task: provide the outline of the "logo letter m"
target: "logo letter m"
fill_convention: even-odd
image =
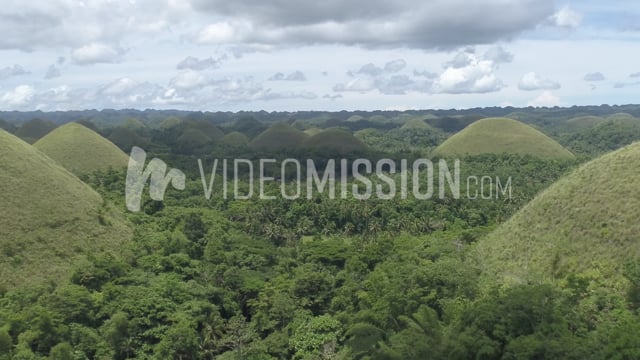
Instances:
[[[126,189],[125,191],[126,205],[129,211],[136,212],[140,211],[141,200],[146,182],[150,179],[150,185],[149,192],[151,199],[158,201],[162,201],[167,187],[170,183],[176,190],[184,190],[185,186],[185,175],[182,171],[172,168],[167,172],[167,167],[166,163],[157,158],[152,159],[145,169],[144,166],[146,159],[146,152],[142,149],[138,147],[133,147],[130,156],[126,180]]]

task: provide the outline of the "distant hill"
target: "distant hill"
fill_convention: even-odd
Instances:
[[[267,129],[266,125],[258,121],[252,117],[243,117],[235,121],[235,123],[229,128],[233,131],[237,131],[244,134],[250,138],[253,138],[263,132]]]
[[[358,151],[366,150],[366,145],[361,141],[355,137],[348,131],[338,128],[329,128],[318,133],[312,136],[305,141],[302,147],[306,149],[324,150],[341,154],[346,154]]]
[[[304,133],[310,136],[313,136],[323,131],[323,129],[317,127],[314,127],[304,130]]]
[[[39,119],[33,119],[24,123],[16,130],[14,134],[18,137],[29,143],[33,143],[51,131],[56,128],[56,124],[52,122]]]
[[[304,142],[308,135],[297,129],[296,129],[284,122],[280,122],[275,124],[260,134],[250,143],[250,147],[255,150],[270,151],[275,151],[295,149],[299,147]]]
[[[624,148],[602,156],[584,165],[555,183],[537,197],[491,234],[477,242],[476,256],[486,274],[508,283],[521,283],[561,279],[571,274],[594,279],[603,287],[621,287],[622,269],[627,261],[640,259],[640,194],[637,189],[640,182],[640,143],[635,143]]]
[[[69,123],[54,130],[36,142],[34,146],[51,158],[55,160],[68,170],[77,175],[85,174],[99,170],[106,170],[110,168],[118,169],[122,169],[126,167],[128,162],[128,156],[114,144],[97,133],[77,123]]]
[[[569,119],[566,123],[571,130],[575,130],[593,127],[607,120],[599,116],[587,115],[584,116],[580,116]]]
[[[401,129],[433,129],[433,127],[426,122],[421,118],[414,118],[409,120],[402,125]]]
[[[434,154],[440,156],[452,156],[507,153],[512,154],[526,154],[548,159],[569,159],[575,156],[555,141],[539,131],[527,125],[512,119],[504,118],[487,118],[475,122],[452,136],[434,150]]]
[[[58,280],[68,276],[73,266],[89,254],[118,253],[124,244],[130,240],[132,233],[121,214],[116,213],[111,207],[105,204],[98,193],[37,149],[7,132],[0,129],[0,183],[3,187],[0,197],[0,286],[11,287],[42,282],[46,280]]]
[[[235,131],[232,132],[224,136],[223,141],[227,146],[242,147],[247,146],[250,141],[250,140],[245,134]]]

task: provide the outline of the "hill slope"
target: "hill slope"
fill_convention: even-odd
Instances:
[[[341,154],[345,154],[357,151],[361,151],[366,149],[366,145],[361,141],[355,137],[349,132],[343,129],[337,128],[329,128],[318,133],[312,136],[304,142],[303,147],[307,149],[324,150]]]
[[[434,154],[442,156],[476,155],[490,153],[495,154],[508,153],[533,155],[541,158],[558,159],[569,159],[575,156],[555,141],[539,131],[527,125],[508,118],[486,118],[475,122],[452,136],[434,150]]]
[[[0,183],[4,186],[0,196],[0,286],[10,287],[59,279],[68,275],[72,266],[88,254],[117,251],[131,236],[131,230],[126,226],[123,218],[103,203],[100,195],[34,147],[0,129]]]
[[[69,123],[56,129],[36,142],[34,146],[51,158],[55,160],[67,169],[77,175],[84,174],[99,170],[106,170],[111,167],[115,169],[126,168],[128,161],[128,156],[114,144],[109,141],[98,134],[82,125],[75,123]]]
[[[602,277],[609,279],[621,279],[621,269],[627,260],[640,258],[640,196],[638,192],[640,181],[640,143],[635,143],[591,161],[558,181],[542,193],[505,223],[477,244],[476,250],[479,261],[487,274],[509,282],[519,283],[531,280],[535,281],[562,278],[573,273],[597,278]],[[615,287],[616,280],[606,282]]]
[[[250,147],[255,150],[270,151],[276,151],[297,148],[307,137],[307,135],[301,131],[285,123],[276,123],[256,137],[250,144]]]

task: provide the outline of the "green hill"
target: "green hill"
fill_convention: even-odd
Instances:
[[[434,150],[434,154],[441,156],[477,155],[486,153],[499,154],[504,153],[517,154],[526,154],[548,159],[569,159],[575,156],[555,141],[539,131],[527,125],[508,118],[487,118],[475,122],[452,136]]]
[[[294,128],[286,123],[281,122],[275,124],[260,134],[250,143],[250,147],[255,150],[268,151],[278,151],[298,148],[307,137],[307,135],[301,131]]]
[[[421,118],[414,118],[409,120],[402,125],[401,129],[433,129],[433,127],[427,123]]]
[[[95,132],[82,125],[75,123],[69,123],[54,130],[36,142],[34,146],[51,158],[73,173],[77,175],[85,174],[99,170],[126,168],[128,161],[128,156],[115,145]]]
[[[71,268],[89,254],[96,255],[107,252],[117,252],[131,237],[131,231],[125,224],[124,219],[105,204],[98,193],[37,149],[7,132],[0,130],[0,182],[4,188],[0,195],[0,286],[11,287],[36,283],[48,280],[57,280],[69,275]]]
[[[638,121],[638,119],[632,115],[627,113],[617,113],[607,116],[607,120],[620,121],[624,121],[624,122],[628,121],[633,122]]]
[[[322,129],[317,127],[314,127],[304,130],[304,133],[308,135],[309,136],[313,136],[317,134],[318,134],[324,130]]]
[[[253,138],[263,132],[267,129],[266,125],[258,121],[252,117],[241,117],[229,128],[233,131],[237,131],[246,135],[250,138]]]
[[[587,115],[584,116],[580,116],[574,117],[566,121],[566,124],[571,130],[575,130],[593,127],[607,120],[599,116]]]
[[[39,119],[33,119],[24,123],[16,130],[14,134],[18,137],[31,144],[32,144],[39,139],[56,128],[56,124],[50,121],[46,121]]]
[[[640,143],[635,143],[624,148],[595,159],[562,178],[542,193],[491,234],[478,242],[476,250],[477,258],[486,273],[508,283],[521,283],[529,281],[543,281],[563,278],[569,275],[589,277],[597,280],[606,279],[604,286],[617,287],[622,275],[622,269],[627,261],[640,259],[640,196],[638,192],[640,181]]]
[[[361,141],[352,135],[349,131],[339,128],[330,128],[312,136],[304,142],[303,147],[307,149],[322,150],[343,154],[351,153],[357,151],[361,151],[366,149],[366,145]]]
[[[242,147],[247,146],[250,141],[250,140],[246,135],[242,133],[237,131],[234,131],[224,136],[223,141],[226,145],[236,147]]]
[[[121,127],[116,128],[112,130],[107,139],[127,153],[130,152],[132,147],[135,146],[145,148],[148,143],[147,140],[138,135],[136,132],[130,129]]]

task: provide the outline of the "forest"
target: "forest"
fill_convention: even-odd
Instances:
[[[114,237],[119,224],[131,230],[125,242],[105,250],[79,225],[82,220],[45,223],[37,234],[17,228],[21,220],[3,212],[0,248],[0,274],[5,280],[29,266],[42,269],[14,280],[0,281],[0,359],[275,359],[640,359],[640,260],[630,248],[637,247],[638,232],[619,209],[620,199],[636,205],[637,192],[616,198],[619,186],[591,175],[603,154],[640,160],[640,152],[631,144],[640,139],[640,105],[623,107],[511,108],[393,112],[199,113],[125,110],[46,113],[0,113],[4,144],[34,148],[51,162],[59,164],[96,192],[95,225]],[[395,160],[430,159],[438,170],[438,160],[460,161],[461,194],[477,191],[477,185],[464,180],[471,176],[511,179],[512,195],[486,198],[454,197],[449,190],[425,200],[416,196],[360,199],[353,196],[331,198],[326,191],[293,199],[223,198],[217,182],[209,199],[204,196],[198,159],[202,161],[208,179],[214,159],[298,159],[306,172],[305,159],[313,159],[320,169],[332,159]],[[145,190],[140,212],[126,211],[125,194],[128,157],[133,145],[146,149],[149,159],[157,157],[189,178],[183,191],[168,186],[163,201],[152,200]],[[562,208],[562,178],[577,182],[584,178],[598,184],[602,199],[581,202],[575,189],[566,196],[577,202]],[[508,234],[535,233],[560,222],[558,233],[540,240],[540,249],[556,245],[540,259]],[[496,148],[475,152],[473,137],[484,132],[519,140],[514,144],[483,140]],[[291,184],[296,176],[277,167],[266,171],[280,180],[266,183],[266,193],[279,194],[281,184]],[[504,254],[519,253],[523,256],[483,256],[484,244],[504,236]],[[4,193],[2,201],[34,201],[22,183]],[[567,156],[551,156],[528,144],[528,137],[558,146]],[[613,180],[637,185],[639,176],[613,167],[604,172]],[[576,253],[563,236],[576,242],[596,240],[603,251]],[[559,217],[586,206],[602,206],[605,215]],[[72,138],[94,149],[115,143],[113,155],[74,148]],[[0,166],[9,173],[17,167],[7,146]],[[47,259],[60,259],[64,269],[49,277]],[[520,261],[527,261],[527,277],[501,270],[522,267]],[[63,133],[69,124],[81,125],[83,135]],[[496,128],[486,121],[497,117],[510,119]],[[543,217],[553,205],[558,207],[558,217]],[[363,175],[375,185],[382,180],[373,173]],[[518,218],[528,226],[512,231],[516,225]],[[442,144],[457,139],[460,143],[448,148]],[[535,199],[551,193],[548,203]],[[348,171],[348,185],[358,181]]]

